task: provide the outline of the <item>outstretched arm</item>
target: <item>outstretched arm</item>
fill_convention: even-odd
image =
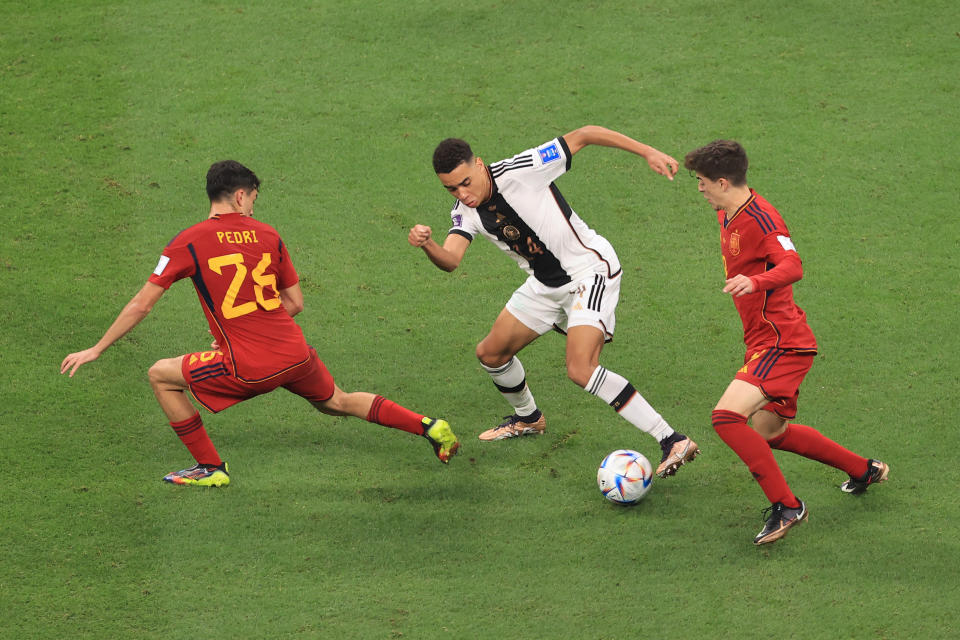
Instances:
[[[148,281],[144,286],[127,304],[103,336],[94,346],[80,352],[72,353],[65,357],[61,365],[61,374],[68,371],[71,378],[81,365],[95,360],[109,347],[141,322],[149,313],[165,291],[163,287]]]
[[[618,132],[598,126],[588,125],[575,130],[563,136],[572,156],[588,145],[597,145],[617,148],[637,154],[646,159],[651,169],[661,175],[667,176],[672,181],[679,168],[678,160],[650,146],[640,142]]]
[[[409,231],[408,242],[413,246],[422,248],[430,260],[439,268],[448,272],[454,271],[460,263],[466,251],[470,244],[470,240],[461,235],[455,234],[449,234],[445,240],[443,246],[438,245],[431,237],[432,233],[431,228],[425,225],[416,225]]]

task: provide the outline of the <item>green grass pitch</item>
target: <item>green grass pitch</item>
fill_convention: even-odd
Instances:
[[[245,638],[958,638],[960,507],[957,466],[960,368],[958,140],[960,14],[954,2],[558,1],[444,3],[423,1],[125,2],[0,1],[0,426],[0,540],[0,638],[176,637],[191,634]],[[628,153],[586,149],[557,185],[582,218],[614,243],[625,269],[616,339],[603,353],[604,365],[627,376],[672,425],[700,441],[704,455],[630,509],[607,504],[595,487],[595,466],[614,448],[633,448],[657,459],[656,444],[564,378],[562,340],[548,335],[522,354],[532,388],[548,419],[546,436],[481,446],[475,436],[509,412],[472,353],[523,274],[488,243],[479,241],[454,274],[441,273],[405,241],[410,225],[427,223],[443,235],[450,203],[429,166],[433,145],[446,136],[466,137],[485,160],[495,161],[587,123],[618,129],[676,156],[720,136],[741,140],[751,157],[750,184],[783,212],[804,262],[806,278],[794,288],[822,347],[804,386],[798,418],[857,451],[891,463],[891,480],[857,499],[837,490],[843,474],[795,456],[778,457],[793,489],[810,504],[811,519],[771,548],[753,548],[764,498],[744,467],[711,430],[709,413],[742,357],[739,321],[723,293],[716,221],[685,171],[669,183]],[[448,418],[465,443],[460,456],[443,468],[423,441],[360,421],[327,418],[282,391],[203,419],[234,474],[227,490],[192,490],[160,483],[162,475],[191,463],[153,400],[145,372],[155,360],[205,348],[209,338],[190,283],[176,284],[142,325],[71,380],[56,373],[64,354],[92,345],[149,274],[168,239],[207,214],[202,180],[209,163],[228,157],[246,163],[265,181],[256,215],[281,230],[302,278],[307,310],[297,319],[343,388],[379,392],[411,408]]]

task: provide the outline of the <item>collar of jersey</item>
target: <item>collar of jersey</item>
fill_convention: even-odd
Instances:
[[[754,202],[757,196],[756,192],[751,188],[750,191],[751,195],[745,203],[739,207],[734,215],[728,219],[724,218],[724,228],[738,216],[745,209],[753,202]]]
[[[489,203],[499,192],[498,185],[493,177],[491,172],[489,166],[485,166],[491,185],[491,193],[489,197],[485,200],[479,203],[476,208],[478,210],[483,206]]]

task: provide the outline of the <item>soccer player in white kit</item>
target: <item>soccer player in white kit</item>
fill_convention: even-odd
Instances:
[[[525,371],[516,353],[552,328],[566,334],[566,368],[569,379],[611,405],[620,416],[661,442],[662,458],[656,473],[661,477],[672,475],[700,452],[695,441],[673,430],[626,378],[599,365],[599,357],[604,344],[613,338],[622,269],[611,243],[587,226],[566,202],[553,182],[569,169],[573,155],[590,144],[622,149],[642,156],[654,171],[672,180],[679,166],[674,158],[622,134],[599,126],[585,126],[512,157],[487,166],[462,139],[446,139],[437,146],[433,158],[434,168],[443,186],[458,199],[451,213],[452,225],[442,246],[433,241],[430,226],[416,225],[409,231],[408,242],[424,251],[437,268],[452,272],[459,265],[474,237],[481,234],[513,258],[529,278],[515,291],[486,337],[475,347],[479,361],[515,412],[501,424],[480,434],[480,440],[489,441],[545,432],[545,419],[527,385]]]

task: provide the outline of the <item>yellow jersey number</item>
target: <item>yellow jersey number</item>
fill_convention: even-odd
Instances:
[[[276,275],[264,273],[271,263],[271,253],[263,253],[261,259],[250,275],[254,283],[254,289],[256,301],[249,301],[239,305],[235,305],[237,296],[248,272],[247,268],[243,263],[243,256],[240,252],[209,258],[208,267],[218,275],[223,275],[222,268],[226,266],[234,266],[236,270],[230,285],[221,304],[221,311],[225,319],[231,319],[251,313],[256,310],[258,305],[265,310],[270,311],[279,307],[281,302],[277,289]],[[264,295],[264,287],[270,287],[273,291],[273,295],[267,299]]]

